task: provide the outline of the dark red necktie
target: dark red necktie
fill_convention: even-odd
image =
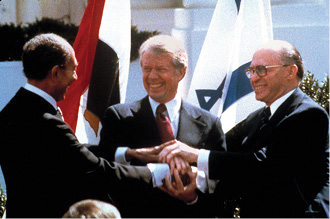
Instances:
[[[163,114],[164,111],[166,111],[166,107],[165,104],[161,104],[157,107],[156,112],[156,121],[159,133],[162,143],[164,143],[168,141],[176,139],[174,137],[174,136],[169,119],[166,115]]]

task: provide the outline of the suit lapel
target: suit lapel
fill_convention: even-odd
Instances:
[[[159,135],[156,122],[151,107],[148,97],[147,95],[146,97],[142,99],[141,104],[141,108],[137,110],[135,117],[139,119],[139,124],[143,124],[143,126],[140,131],[145,132],[141,135],[144,136],[150,140],[150,142],[155,142],[157,146],[158,145],[161,144],[160,136]]]
[[[260,127],[261,120],[261,116],[263,109],[264,108],[261,108],[253,113],[252,115],[248,117],[245,123],[248,125],[243,127],[246,129],[248,129],[246,133],[246,137],[243,139],[242,143],[243,147],[246,147],[246,145],[250,145],[251,143],[255,142],[255,138],[257,137],[259,127]]]
[[[262,132],[262,134],[260,134],[258,128],[259,128],[261,113],[262,113],[262,109],[256,111],[254,115],[249,119],[249,124],[250,130],[247,136],[243,141],[242,144],[245,145],[253,144],[253,147],[258,147],[256,141],[259,142],[263,142],[266,138],[266,140],[270,138],[273,134],[276,128],[282,122],[296,109],[301,102],[304,96],[303,92],[298,88],[276,111],[270,119],[266,126],[265,127]],[[256,138],[259,134],[260,139],[256,140]]]
[[[196,111],[189,105],[182,101],[182,105],[180,111],[179,127],[178,128],[177,139],[188,144],[194,144],[194,145],[202,140],[202,136],[206,127],[206,124],[202,123],[199,119],[201,115],[198,111]]]
[[[294,91],[294,92],[276,111],[272,117],[271,116],[270,123],[271,125],[276,126],[286,119],[291,113],[295,111],[295,110],[302,101],[304,94],[299,88]]]

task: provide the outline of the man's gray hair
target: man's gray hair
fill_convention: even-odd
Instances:
[[[145,52],[149,52],[156,55],[160,55],[167,54],[173,56],[173,63],[177,70],[181,70],[182,68],[186,68],[188,65],[188,56],[186,51],[182,43],[174,37],[166,35],[158,35],[153,37],[152,37],[145,41],[141,46],[139,50],[140,62],[142,61],[143,55]]]

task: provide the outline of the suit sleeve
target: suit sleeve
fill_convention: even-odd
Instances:
[[[291,178],[294,177],[294,183],[306,200],[312,200],[323,187],[328,184],[329,173],[329,155],[328,151],[329,147],[328,137],[329,127],[329,120],[327,114],[318,108],[312,108],[308,109],[299,109],[284,119],[278,125],[277,123],[269,134],[270,138],[267,145],[262,148],[253,148],[250,150],[242,150],[230,152],[211,151],[209,159],[209,164],[210,178],[215,179],[224,179],[229,183],[226,185],[234,185],[246,178],[258,175],[257,171],[262,167],[267,173],[272,173],[271,178],[278,181],[277,185],[287,185],[288,182],[292,182]],[[256,155],[260,152],[261,149],[265,151],[263,161],[258,160]],[[266,170],[264,161],[267,161]],[[248,129],[246,125],[242,127]],[[229,149],[232,146],[228,145]]]
[[[53,138],[60,139],[59,143],[61,148],[63,157],[62,162],[67,162],[67,167],[71,169],[75,172],[79,172],[83,174],[88,174],[109,182],[113,184],[116,183],[120,183],[121,180],[134,179],[142,182],[146,184],[151,184],[151,180],[152,178],[151,173],[147,167],[130,166],[122,165],[115,163],[110,163],[105,159],[97,156],[93,153],[84,145],[79,143],[76,137],[69,126],[64,122],[56,117],[50,114],[46,113],[44,116],[45,121],[50,129],[49,131],[53,132],[56,136]]]
[[[227,149],[227,147],[225,139],[225,135],[222,129],[221,123],[219,118],[217,116],[214,122],[213,121],[212,127],[209,133],[208,138],[205,144],[206,145],[205,149],[219,151],[226,151]]]
[[[109,107],[106,111],[104,117],[102,121],[102,129],[100,135],[100,142],[98,146],[91,149],[94,153],[105,158],[109,161],[114,161],[115,159],[115,154],[118,146],[126,146],[124,145],[117,145],[120,144],[115,142],[119,139],[122,139],[120,134],[126,132],[123,129],[120,116],[117,112],[114,107]]]

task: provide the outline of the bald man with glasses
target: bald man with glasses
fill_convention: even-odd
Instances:
[[[233,216],[250,217],[270,217],[274,218],[285,217],[329,217],[329,192],[328,188],[329,180],[329,120],[327,112],[301,91],[298,87],[303,77],[304,70],[301,56],[295,47],[285,41],[273,41],[264,45],[255,52],[250,67],[245,70],[255,92],[256,99],[265,103],[265,107],[252,113],[243,121],[226,134],[227,152],[218,152],[194,148],[180,142],[176,142],[163,150],[160,156],[161,161],[167,162],[177,156],[184,158],[189,162],[197,162],[198,170],[206,172],[210,179],[220,180],[215,191],[229,203],[235,203],[236,211]],[[167,178],[166,183],[169,192],[173,193],[174,189]],[[207,188],[198,188],[203,191],[207,191]]]

